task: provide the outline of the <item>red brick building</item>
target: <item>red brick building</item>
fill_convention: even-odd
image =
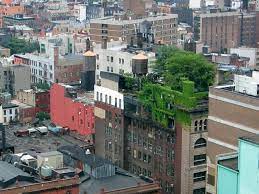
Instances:
[[[35,107],[35,114],[37,114],[39,112],[43,112],[50,113],[50,95],[48,90],[44,90],[36,89],[34,90],[32,89],[28,90],[21,90],[17,92],[17,100],[22,103]]]
[[[72,177],[74,178],[63,179],[51,181],[40,183],[34,183],[26,185],[19,185],[19,181],[15,187],[13,187],[7,188],[1,191],[0,192],[1,193],[9,194],[26,193],[50,194],[79,194],[79,178],[77,177]]]
[[[48,90],[39,90],[35,92],[35,101],[36,109],[36,113],[41,112],[51,113],[50,112],[50,94]]]
[[[50,111],[51,121],[55,124],[64,127],[68,127],[69,129],[77,131],[80,135],[90,135],[95,132],[94,127],[95,129],[94,122],[94,108],[93,93],[88,93],[80,94],[76,92],[74,88],[70,86],[62,84],[56,84],[56,83],[52,85],[50,92]]]

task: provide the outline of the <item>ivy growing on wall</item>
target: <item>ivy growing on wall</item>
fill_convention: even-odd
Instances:
[[[187,80],[182,80],[182,84],[183,88],[182,92],[177,91],[170,88],[166,86],[162,86],[158,84],[153,84],[149,83],[144,85],[138,95],[139,99],[143,104],[145,106],[151,108],[152,115],[152,119],[157,122],[161,123],[165,127],[169,128],[173,125],[172,123],[174,120],[183,124],[190,126],[191,124],[191,120],[189,112],[197,107],[198,101],[204,98],[207,98],[208,93],[204,92],[194,93],[194,82]]]

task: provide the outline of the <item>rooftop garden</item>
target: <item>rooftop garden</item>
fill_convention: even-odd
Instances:
[[[157,121],[165,127],[170,127],[174,121],[180,122],[186,125],[191,125],[191,120],[189,111],[196,109],[200,101],[208,98],[208,92],[209,86],[213,84],[215,75],[215,71],[214,66],[210,63],[201,55],[177,49],[173,47],[163,46],[157,52],[157,60],[153,67],[154,73],[144,77],[136,79],[129,76],[125,76],[125,88],[129,90],[137,90],[137,96],[142,103],[151,110],[152,120]]]

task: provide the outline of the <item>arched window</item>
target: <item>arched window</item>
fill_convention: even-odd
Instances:
[[[194,148],[197,148],[206,147],[206,140],[203,138],[199,138],[195,143]]]

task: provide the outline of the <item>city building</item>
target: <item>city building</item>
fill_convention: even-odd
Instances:
[[[6,16],[18,14],[24,14],[24,6],[20,4],[14,3],[16,4],[9,2],[1,2],[0,9],[0,16],[1,14],[0,21],[0,27],[3,27],[3,16]]]
[[[16,122],[19,121],[19,106],[15,104],[11,103],[3,103],[1,107],[2,111],[0,111],[0,120],[2,120],[4,124],[8,124],[7,125],[12,122]]]
[[[135,19],[130,16],[123,15],[121,16],[107,17],[96,19],[91,20],[90,25],[90,31],[89,35],[91,41],[97,43],[108,42],[113,40],[116,41],[121,40],[125,42],[130,43],[133,37],[136,37],[138,33],[141,33],[147,37],[153,39],[152,41],[155,43],[167,44],[169,45],[176,44],[177,40],[177,32],[178,16],[175,14],[164,14],[162,15],[156,15],[147,17],[140,19]]]
[[[88,176],[82,177],[86,180],[79,185],[80,193],[88,192],[86,193],[93,194],[99,193],[106,194],[117,194],[121,193],[126,194],[136,193],[145,194],[159,194],[161,191],[159,184],[150,179],[142,177],[142,178],[128,172],[122,169],[117,167],[109,161],[100,157],[90,153],[84,150],[78,146],[63,146],[58,149],[64,156],[64,163],[67,165],[73,165],[74,168],[78,168],[82,170]]]
[[[51,32],[52,36],[54,36],[60,34],[64,34],[66,36],[68,34],[86,34],[85,29],[86,29],[86,25],[84,23],[80,23],[72,21],[70,22],[64,22],[54,26],[53,27]]]
[[[255,47],[256,43],[256,31],[255,29],[256,25],[255,15],[254,13],[232,12],[219,12],[215,13],[208,13],[197,15],[194,19],[194,26],[195,28],[196,38],[200,38],[199,40],[205,44],[203,45],[207,45],[211,47],[212,52],[224,52],[231,48],[235,48],[240,46]]]
[[[255,136],[243,137],[238,138],[238,148],[237,153],[228,154],[220,156],[217,166],[218,172],[217,186],[217,190],[218,194],[226,194],[231,193],[231,194],[254,193],[258,193],[259,184],[257,180],[258,176],[258,170],[259,172],[258,166],[259,144],[259,135],[253,135]]]
[[[258,48],[238,47],[240,48],[230,48],[230,53],[232,54],[236,54],[241,57],[248,57],[250,59],[249,62],[249,66],[252,67],[259,66],[259,52]]]
[[[35,118],[36,116],[36,111],[35,107],[32,106],[24,103],[20,103],[22,102],[16,100],[12,100],[11,103],[18,106],[19,110],[18,112],[18,116],[19,120],[18,121],[23,124],[31,123]]]
[[[18,91],[22,89],[30,89],[30,68],[26,65],[21,64],[17,65],[14,65],[9,63],[5,61],[3,65],[1,62],[0,67],[0,85],[2,90],[8,92],[13,96],[15,96],[17,92]]]
[[[58,55],[59,57],[58,51],[58,47],[53,47],[51,52],[49,52],[50,56],[41,55],[37,54],[30,53],[22,54],[17,55],[19,54],[14,55],[14,63],[16,64],[25,63],[30,69],[30,79],[32,84],[41,83],[46,83],[50,84],[55,82],[54,71],[55,73],[55,66],[58,62]]]
[[[118,2],[114,1],[109,1],[111,2],[104,1],[103,3],[93,2],[88,3],[87,9],[86,12],[86,16],[87,20],[95,19],[96,18],[100,18],[108,16],[113,16],[113,15],[122,13],[123,9],[118,5]]]
[[[186,23],[191,26],[193,26],[193,10],[189,8],[176,7],[172,7],[171,9],[171,13],[174,14],[178,14],[178,22],[181,23]]]
[[[152,90],[154,93],[154,99],[148,99],[148,106],[153,112],[148,111],[144,108],[143,103],[135,94],[132,90],[135,87],[134,78],[127,77],[123,77],[117,74],[109,72],[101,72],[101,85],[95,85],[95,120],[96,142],[96,154],[101,156],[113,162],[118,166],[123,168],[134,174],[147,176],[159,181],[164,193],[193,193],[205,192],[206,167],[207,123],[207,107],[206,100],[202,103],[188,110],[184,108],[179,110],[183,115],[181,116],[174,112],[163,111],[167,103],[166,99],[161,105],[156,105],[156,101],[161,99],[161,95],[169,96],[176,91],[168,91],[157,85],[152,85],[150,89],[146,88],[143,94],[147,99]],[[186,93],[188,87],[193,88],[192,83],[184,82],[184,90],[178,98],[186,98],[187,102],[190,96],[195,95],[192,93]],[[139,59],[139,65],[144,63],[143,59]],[[186,116],[186,120],[179,118]],[[180,103],[176,99],[175,103]],[[155,110],[162,110],[157,112]],[[133,67],[133,73],[135,72]]]
[[[3,193],[10,194],[26,192],[27,193],[37,193],[41,194],[46,193],[56,193],[61,194],[65,193],[78,194],[79,192],[79,177],[72,177],[69,175],[60,179],[54,178],[54,176],[49,179],[44,179],[44,173],[40,175],[37,174],[35,169],[33,168],[36,160],[35,158],[25,153],[21,153],[20,155],[10,154],[4,157],[4,161],[0,161],[1,176],[2,178],[0,184],[0,192]],[[14,165],[13,160],[16,164]],[[63,169],[64,171],[67,169]]]
[[[22,62],[30,66],[31,72],[31,84],[43,83],[47,83],[48,84],[60,82],[61,83],[74,83],[80,81],[80,73],[82,69],[84,62],[84,56],[77,54],[59,55],[59,46],[54,46],[50,48],[49,53],[35,54],[27,53],[23,55],[22,54],[18,55],[14,55],[15,58],[13,63],[18,64]]]
[[[18,101],[21,103],[29,105],[35,108],[35,114],[42,112],[50,113],[50,95],[48,90],[34,89],[31,89],[27,90],[21,90],[17,92],[16,99]]]
[[[132,73],[132,66],[134,58],[139,57],[147,58],[148,60],[148,67],[151,72],[151,67],[155,60],[155,53],[151,51],[141,51],[136,48],[137,49],[134,49],[128,46],[120,41],[115,41],[107,43],[107,48],[102,48],[101,44],[96,44],[93,48],[93,50],[96,55],[96,79],[100,81],[100,72],[103,71],[119,74]]]
[[[0,57],[10,57],[10,49],[9,48],[5,48],[0,46]]]
[[[25,25],[33,28],[34,26],[35,28],[35,17],[27,16],[22,15],[24,14],[17,14],[15,15],[3,16],[3,27],[18,25]]]
[[[149,15],[150,11],[152,11],[154,7],[156,4],[154,0],[123,0],[123,8],[125,12],[129,11],[133,13],[134,15],[139,16],[144,16]]]
[[[77,20],[81,22],[86,21],[87,17],[86,16],[87,5],[85,4],[78,4],[74,5],[74,11],[73,9],[74,13],[74,17],[75,16]]]
[[[208,158],[208,170],[206,192],[216,194],[217,172],[217,164],[220,155],[234,152],[238,150],[238,137],[249,136],[257,134],[259,130],[258,126],[258,108],[259,104],[258,95],[258,82],[259,76],[257,71],[253,71],[252,76],[240,75],[235,75],[234,80],[234,84],[222,86],[211,87],[209,94],[209,105],[208,128],[208,148],[207,152]],[[230,110],[232,111],[225,111]]]
[[[80,93],[75,90],[72,86],[61,84],[54,83],[51,88],[50,93],[50,110],[51,122],[59,126],[68,128],[72,131],[75,131],[82,135],[89,136],[89,140],[95,131],[94,112],[94,107],[93,94],[90,92],[86,92]]]

